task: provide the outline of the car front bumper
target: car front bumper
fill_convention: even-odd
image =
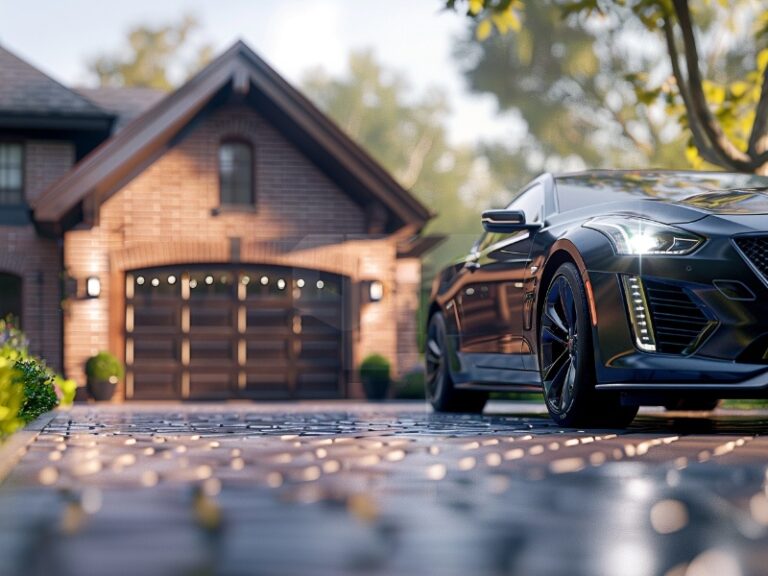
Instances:
[[[615,255],[607,240],[603,249],[593,251],[587,265],[587,274],[594,296],[597,319],[593,331],[598,389],[703,392],[719,397],[743,397],[768,395],[768,284],[736,248],[731,234],[716,235],[709,231],[708,240],[695,254],[686,257],[660,256],[644,257]],[[655,285],[685,296],[695,306],[702,321],[700,338],[691,340],[691,346],[673,353],[665,352],[663,346],[656,352],[640,351],[629,315],[629,307],[621,275],[639,277],[645,285]],[[738,294],[722,289],[729,285],[738,287]]]

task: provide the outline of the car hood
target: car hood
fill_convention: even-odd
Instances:
[[[629,213],[671,225],[692,223],[711,216],[756,229],[768,230],[768,189],[753,189],[724,190],[701,193],[674,200],[646,200],[628,201],[607,204],[603,206],[604,213]]]
[[[768,191],[764,189],[739,189],[708,192],[689,196],[676,203],[712,214],[727,215],[763,215],[768,214]]]

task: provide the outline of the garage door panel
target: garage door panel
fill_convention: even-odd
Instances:
[[[199,362],[204,362],[217,360],[222,361],[233,362],[237,360],[236,344],[228,337],[220,338],[190,336],[190,363]]]
[[[341,361],[340,357],[336,355],[306,354],[302,353],[294,362],[298,370],[309,371],[316,369],[336,369],[341,367]]]
[[[133,371],[133,399],[142,400],[147,400],[166,399],[179,397],[181,392],[180,387],[180,373],[175,369],[168,369],[164,370],[160,369],[152,370],[150,366],[145,366],[140,369]]]
[[[145,307],[134,304],[133,319],[134,331],[140,331],[144,330],[153,332],[158,330],[173,331],[178,330],[180,315],[180,307],[174,304],[169,306],[162,307],[154,305],[150,307]]]
[[[251,332],[256,331],[275,330],[278,332],[288,331],[292,323],[292,311],[284,309],[255,309],[246,307],[246,331]]]
[[[209,366],[207,369],[198,369],[190,371],[190,398],[197,399],[215,399],[231,397],[237,391],[237,373],[230,370],[211,370]]]
[[[209,398],[244,397],[249,398],[332,397],[341,395],[340,376],[343,371],[343,334],[342,282],[339,277],[320,272],[271,266],[214,266],[194,265],[187,268],[176,267],[132,272],[133,277],[142,276],[143,282],[126,301],[132,318],[126,341],[135,340],[129,372],[144,379],[133,397],[172,397]]]
[[[272,340],[259,341],[249,340],[246,341],[246,356],[249,362],[257,360],[268,360],[275,361],[279,360],[283,363],[287,364],[289,351],[289,341],[282,339],[274,339]]]
[[[245,386],[241,393],[249,397],[269,399],[285,399],[291,397],[291,392],[286,371],[282,370],[271,371],[261,370],[257,372],[253,371],[246,371],[246,377]]]
[[[133,350],[134,362],[152,361],[159,362],[164,361],[172,363],[176,363],[180,361],[180,339],[171,337],[167,338],[161,338],[156,335],[148,336],[139,336],[133,338]]]
[[[339,393],[340,384],[338,371],[314,371],[299,373],[297,377],[297,390],[304,393],[311,392],[323,392],[328,394]]]
[[[210,328],[226,328],[230,329],[235,325],[236,312],[233,308],[231,302],[225,302],[223,303],[208,303],[204,306],[200,306],[190,305],[190,330]]]

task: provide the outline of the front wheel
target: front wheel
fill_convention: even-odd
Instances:
[[[570,263],[565,263],[557,269],[548,287],[541,309],[539,327],[539,362],[546,406],[551,417],[558,425],[569,427],[626,427],[636,415],[638,408],[634,406],[622,406],[617,395],[608,393],[598,393],[594,387],[594,356],[592,348],[590,323],[584,286],[576,267]]]
[[[436,312],[430,319],[427,333],[426,354],[426,392],[428,400],[436,412],[454,412],[481,413],[488,399],[488,394],[483,392],[456,390],[452,380],[448,363],[447,333],[445,320],[441,312]]]

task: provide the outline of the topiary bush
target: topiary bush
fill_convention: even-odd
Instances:
[[[386,358],[378,354],[371,354],[364,359],[360,366],[360,375],[366,396],[369,400],[381,400],[386,398],[389,387],[390,379],[390,363]]]
[[[44,364],[34,359],[17,360],[14,366],[18,372],[15,378],[23,387],[23,400],[17,416],[25,423],[30,422],[42,414],[55,408],[58,404],[58,400],[54,386],[54,377]]]
[[[106,351],[102,351],[87,360],[85,369],[87,377],[92,380],[109,381],[114,377],[118,380],[122,379],[124,372],[121,362],[113,355]]]

